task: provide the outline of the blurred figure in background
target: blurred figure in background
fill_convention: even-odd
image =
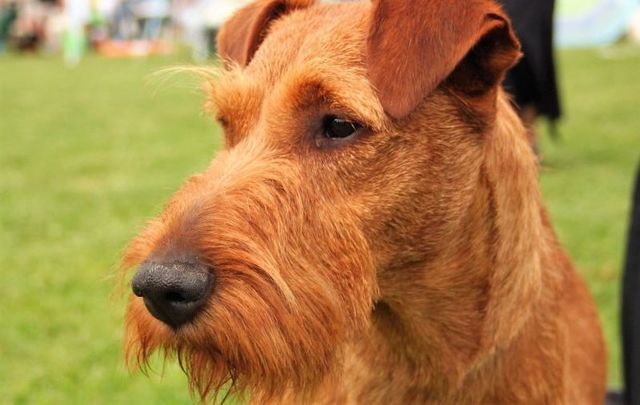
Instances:
[[[119,41],[131,40],[135,37],[137,30],[134,12],[133,11],[133,0],[123,0],[116,4],[111,23],[112,39]]]
[[[44,2],[33,0],[23,0],[17,2],[17,16],[13,30],[13,37],[16,48],[23,52],[36,52],[44,40],[46,29],[46,22],[48,15],[48,8]]]
[[[629,405],[640,404],[640,167],[637,173],[632,205],[631,222],[629,230],[625,265],[623,277],[622,300],[622,326],[623,362],[625,386],[625,403]]]
[[[86,27],[90,20],[91,16],[91,5],[89,0],[63,0],[64,12],[66,20],[66,31],[64,35],[63,44],[64,59],[67,64],[71,66],[77,65],[83,56],[87,45],[86,34]]]
[[[244,5],[248,4],[249,0],[176,0],[174,7],[174,18],[182,32],[185,43],[191,48],[193,59],[197,61],[203,61],[216,54],[216,36],[219,28],[225,20],[231,16],[236,10]]]
[[[181,34],[183,41],[188,45],[191,50],[191,55],[194,60],[199,62],[204,60],[208,57],[208,53],[205,22],[203,14],[203,8],[206,7],[206,0],[177,0],[174,5],[172,12],[173,18],[177,25]]]
[[[169,16],[170,6],[169,0],[137,0],[133,6],[134,13],[138,20],[141,34],[140,39],[151,41],[154,41],[160,39],[164,25]]]
[[[216,45],[217,34],[219,29],[227,19],[231,17],[236,10],[249,4],[250,0],[237,0],[233,1],[227,0],[218,0],[216,1],[209,1],[206,7],[204,15],[205,19],[206,30],[209,46],[209,55],[213,56],[217,52]]]
[[[0,55],[5,51],[7,42],[8,42],[12,27],[17,18],[17,6],[15,1],[0,1]]]
[[[511,93],[520,115],[529,133],[529,140],[533,148],[537,151],[537,138],[535,130],[535,122],[538,117],[545,116],[552,124],[560,117],[561,111],[553,49],[553,24],[554,0],[500,0],[512,20],[514,28],[521,42],[524,55],[518,64],[508,72],[504,85],[507,91]]]
[[[66,29],[66,19],[63,7],[62,6],[62,0],[50,2],[45,28],[45,39],[43,45],[45,53],[50,54],[58,53],[62,48],[62,42]]]
[[[96,49],[104,42],[110,39],[111,32],[110,30],[110,26],[118,1],[116,0],[93,0],[92,2],[91,15],[89,27],[89,41],[91,45],[91,48]]]
[[[137,57],[155,54],[166,54],[173,51],[177,39],[191,48],[192,56],[196,61],[202,61],[216,54],[215,42],[218,29],[231,14],[251,0],[0,0],[0,53],[4,49],[8,39],[19,49],[36,52],[44,49],[45,53],[53,53],[61,49],[68,65],[76,65],[90,47],[106,57]]]

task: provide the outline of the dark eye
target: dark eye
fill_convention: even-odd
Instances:
[[[324,125],[324,133],[327,138],[336,139],[341,139],[346,138],[352,135],[358,131],[362,126],[358,123],[335,117],[336,116],[328,116],[324,118],[323,127]]]

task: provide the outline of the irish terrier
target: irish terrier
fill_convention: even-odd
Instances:
[[[126,354],[133,364],[144,364],[156,349],[177,355],[189,378],[191,388],[207,400],[224,391],[257,403],[466,404],[600,404],[604,398],[605,358],[602,335],[593,302],[555,236],[540,198],[535,159],[526,141],[525,131],[500,86],[505,71],[520,57],[519,45],[502,10],[491,0],[381,0],[327,4],[304,0],[259,0],[236,13],[221,30],[218,41],[224,67],[210,86],[209,103],[224,129],[226,145],[203,173],[192,176],[132,243],[124,258],[124,267],[137,267],[126,319]]]

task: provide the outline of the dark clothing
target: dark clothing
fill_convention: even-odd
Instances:
[[[633,405],[640,404],[640,167],[636,179],[633,201],[632,213],[627,245],[626,259],[623,278],[622,311],[622,324],[623,358],[626,404]]]
[[[522,45],[524,56],[517,65],[508,72],[504,85],[507,90],[513,95],[515,103],[520,107],[534,106],[539,114],[545,116],[552,121],[560,117],[561,113],[555,66],[553,54],[553,20],[554,0],[501,0],[505,10],[512,20],[513,25]]]

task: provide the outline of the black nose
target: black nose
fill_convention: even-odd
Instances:
[[[207,267],[194,261],[185,261],[166,263],[159,263],[151,261],[142,264],[133,278],[132,287],[134,294],[144,299],[145,306],[154,317],[175,329],[193,319],[203,307],[212,289],[213,281],[213,276]]]

